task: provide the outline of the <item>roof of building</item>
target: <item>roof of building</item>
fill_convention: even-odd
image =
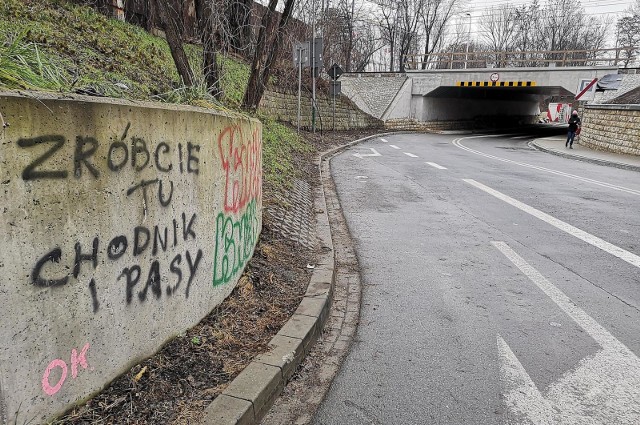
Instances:
[[[640,87],[631,90],[624,94],[609,101],[608,103],[615,104],[640,104]]]

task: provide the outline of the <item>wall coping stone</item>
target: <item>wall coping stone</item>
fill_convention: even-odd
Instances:
[[[195,112],[215,115],[229,118],[242,119],[255,122],[259,122],[259,120],[244,113],[226,110],[211,109],[197,106],[147,101],[130,100],[118,98],[72,94],[68,94],[44,92],[30,92],[20,91],[0,90],[0,97],[9,97],[45,100],[82,102],[100,103],[101,104],[128,106],[140,108],[155,109],[185,112]]]
[[[601,110],[621,110],[640,111],[640,104],[594,104],[590,105],[586,105],[586,109]]]

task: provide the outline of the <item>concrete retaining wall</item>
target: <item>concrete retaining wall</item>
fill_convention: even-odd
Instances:
[[[377,128],[382,127],[382,122],[361,110],[342,96],[337,96],[335,107],[335,130],[347,130],[365,128]],[[293,125],[297,125],[297,116],[298,100],[297,93],[285,92],[266,91],[259,108],[280,121],[287,122]],[[316,129],[333,130],[333,97],[317,95],[316,99],[319,113],[316,119]],[[301,128],[311,129],[312,105],[311,97],[307,93],[303,93],[301,99]]]
[[[262,189],[262,138],[260,122],[246,118],[217,115],[198,108],[126,102],[113,103],[87,98],[24,97],[0,92],[0,112],[9,126],[0,130],[0,292],[2,299],[0,340],[0,412],[3,423],[42,422],[102,389],[114,378],[159,349],[163,343],[201,320],[230,293],[254,250],[261,227]]]
[[[377,118],[384,119],[384,115],[387,110],[405,84],[407,77],[403,74],[353,74],[344,74],[341,78],[343,93],[355,103],[361,109]],[[410,98],[409,91],[405,95],[409,96],[403,102],[408,102]],[[399,118],[395,114],[392,118]]]
[[[634,155],[640,155],[640,105],[586,105],[582,119],[583,125],[579,143],[592,149]]]

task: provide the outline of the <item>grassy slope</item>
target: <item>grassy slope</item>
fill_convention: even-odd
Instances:
[[[0,5],[0,88],[54,90],[67,92],[80,88],[92,87],[98,92],[108,96],[142,100],[156,100],[192,104],[197,106],[214,107],[214,102],[207,95],[203,87],[188,91],[181,87],[166,40],[151,35],[139,27],[108,18],[87,7],[79,6],[63,0],[1,0]],[[264,125],[264,171],[266,184],[277,190],[289,184],[295,174],[292,158],[294,153],[309,150],[308,146],[289,129],[266,117],[261,117]],[[223,73],[221,84],[225,95],[218,109],[238,109],[248,80],[249,70],[247,64],[228,58],[221,58]],[[187,44],[186,49],[193,68],[197,70],[200,62],[201,48]],[[15,81],[22,76],[22,81]]]

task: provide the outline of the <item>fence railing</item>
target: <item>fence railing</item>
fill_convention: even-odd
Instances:
[[[509,67],[548,67],[595,66],[626,66],[633,61],[634,55],[637,51],[638,47],[620,47],[616,48],[582,50],[522,51],[509,51],[503,52],[487,51],[439,52],[428,55],[406,55],[405,60],[405,69],[409,70],[430,69],[502,68]]]

